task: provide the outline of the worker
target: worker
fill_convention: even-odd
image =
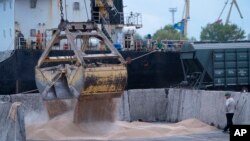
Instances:
[[[36,39],[37,49],[42,49],[42,41],[43,35],[40,31],[39,29],[36,35]]]
[[[242,93],[244,93],[248,92],[248,88],[247,87],[243,87],[242,89]]]
[[[24,36],[21,31],[16,30],[16,34],[17,44],[18,49],[24,49],[26,42],[24,38]]]
[[[235,100],[232,98],[230,93],[226,93],[225,95],[226,99],[225,108],[226,112],[227,124],[224,129],[223,131],[225,134],[228,130],[229,128],[230,130],[230,126],[233,125],[233,120],[232,122],[234,114],[236,107]]]

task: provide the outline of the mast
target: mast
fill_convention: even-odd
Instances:
[[[185,0],[185,11],[184,26],[184,36],[187,36],[188,30],[188,21],[190,18],[190,0]]]
[[[174,26],[175,23],[175,13],[177,10],[177,8],[169,8],[169,12],[173,13],[172,14],[172,22]]]

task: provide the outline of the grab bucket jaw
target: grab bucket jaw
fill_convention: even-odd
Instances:
[[[63,33],[59,28],[55,33],[39,60],[35,70],[36,85],[44,100],[67,99],[77,98],[81,97],[98,96],[110,95],[115,97],[119,97],[123,92],[125,88],[127,80],[127,75],[126,62],[118,51],[114,48],[112,44],[104,34],[95,24],[91,23],[66,23]],[[55,56],[49,57],[49,52],[51,51],[54,44],[63,39],[67,39],[71,48],[74,52],[74,56]],[[91,38],[96,38],[109,49],[110,53],[103,54],[97,53],[87,54],[86,52],[88,44]],[[81,49],[76,45],[76,41],[80,39],[84,45],[81,45]],[[86,27],[83,29],[75,29],[79,27]],[[74,26],[74,32],[71,32]],[[93,30],[95,32],[89,32]],[[52,63],[49,66],[48,63]]]
[[[109,95],[114,97],[118,97],[122,94],[127,82],[127,71],[124,65],[117,65],[105,67],[91,68],[76,67],[68,65],[65,65],[66,70],[65,72],[59,71],[60,69],[56,70],[54,69],[50,70],[46,70],[36,69],[36,83],[38,88],[42,95],[45,100],[66,99],[78,98],[80,95],[86,97],[92,96],[96,96]]]
[[[42,96],[44,100],[64,99],[69,99],[76,98],[80,95],[81,89],[81,88],[82,87],[78,86],[83,84],[83,77],[79,77],[80,81],[79,79],[77,82],[78,85],[69,85],[69,83],[67,83],[71,80],[66,76],[70,75],[64,71],[60,71],[60,69],[46,70],[44,70],[36,68],[36,84],[38,88],[38,89]],[[81,70],[82,67],[79,67],[77,71],[76,69],[75,75],[83,74]]]

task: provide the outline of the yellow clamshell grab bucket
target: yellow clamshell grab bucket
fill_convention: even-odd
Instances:
[[[125,61],[118,51],[114,48],[112,44],[101,30],[93,23],[84,23],[82,22],[74,23],[61,23],[58,29],[51,39],[42,55],[39,60],[37,65],[35,69],[35,74],[36,84],[40,93],[41,93],[44,100],[66,99],[77,98],[80,96],[93,96],[112,95],[112,97],[119,96],[123,93],[127,82],[127,72],[126,65]],[[71,56],[50,56],[49,53],[51,51],[54,44],[63,39],[67,39],[71,48],[75,54]],[[89,39],[92,37],[96,38],[104,43],[109,50],[109,53],[86,53],[87,49],[88,51]],[[76,40],[82,40],[81,43],[83,43],[80,49],[76,46]]]

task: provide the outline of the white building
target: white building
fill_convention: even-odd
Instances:
[[[0,25],[0,51],[11,50],[15,49],[16,40],[15,42],[16,31],[20,31],[23,35],[25,40],[28,41],[35,40],[35,35],[39,29],[43,34],[48,29],[57,28],[60,21],[60,11],[59,0],[0,0],[0,18],[1,16]],[[73,22],[82,22],[87,21],[91,19],[91,6],[90,0],[66,0],[66,4],[63,2],[64,10],[64,17]],[[65,2],[65,0],[62,1]]]

